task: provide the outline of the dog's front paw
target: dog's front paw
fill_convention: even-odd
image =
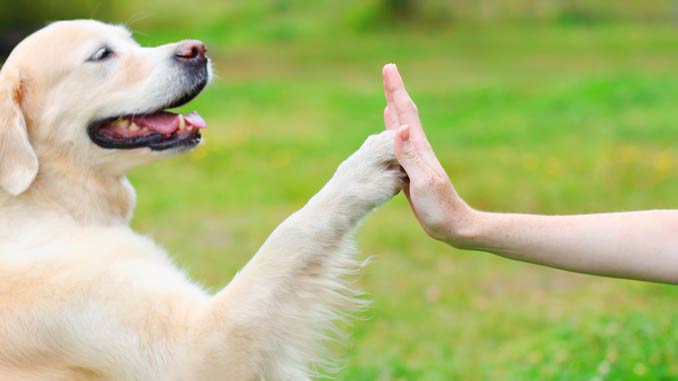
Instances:
[[[407,176],[395,157],[394,148],[394,139],[395,133],[391,131],[387,131],[370,136],[356,152],[340,165],[337,172],[338,187],[343,188],[348,195],[370,207],[375,207],[390,199],[400,191]]]

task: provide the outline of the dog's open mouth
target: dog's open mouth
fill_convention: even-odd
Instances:
[[[122,116],[101,121],[91,126],[89,132],[91,139],[98,145],[104,148],[129,149],[133,148],[148,147],[153,150],[162,150],[179,147],[192,147],[198,144],[201,138],[199,130],[206,127],[206,123],[202,117],[195,112],[188,114],[176,114],[164,111],[143,115]]]
[[[185,147],[189,148],[197,145],[201,140],[200,130],[208,126],[203,118],[195,112],[188,114],[176,114],[165,111],[161,111],[149,114],[124,116],[111,118],[93,124],[89,129],[89,135],[96,144],[104,148],[126,149],[146,147],[156,151],[179,147]]]

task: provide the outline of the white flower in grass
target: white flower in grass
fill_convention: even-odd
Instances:
[[[602,376],[604,376],[608,374],[610,370],[610,364],[605,360],[604,360],[598,364],[597,373]]]
[[[634,374],[639,375],[637,376],[642,376],[646,374],[648,369],[647,370],[647,366],[643,363],[639,363],[641,362],[637,363],[636,363],[633,370]]]

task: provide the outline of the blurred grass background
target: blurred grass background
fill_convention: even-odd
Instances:
[[[361,144],[366,136],[383,129],[380,67],[389,61],[398,63],[438,154],[460,192],[473,206],[486,210],[559,214],[678,207],[678,1],[540,1],[520,0],[486,1],[326,0],[204,1],[38,1],[1,4],[0,35],[6,46],[47,20],[86,16],[127,24],[141,43],[152,45],[188,38],[200,38],[207,44],[219,78],[186,110],[196,109],[209,121],[205,145],[190,155],[139,169],[130,174],[139,198],[134,227],[160,241],[194,277],[214,289],[224,286],[279,222],[306,202],[329,178],[338,164]],[[678,380],[678,289],[671,286],[590,277],[513,262],[483,253],[458,251],[429,239],[414,220],[402,195],[372,214],[356,235],[363,256],[375,256],[360,283],[375,303],[349,330],[353,338],[337,352],[346,360],[338,379],[390,381],[403,380]]]

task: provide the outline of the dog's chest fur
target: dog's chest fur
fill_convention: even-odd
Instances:
[[[92,380],[102,379],[78,364],[91,364],[91,369],[101,369],[110,365],[91,363],[99,361],[97,354],[106,353],[102,361],[118,364],[117,369],[106,369],[105,373],[120,379],[136,379],[141,374],[149,380],[169,379],[178,371],[174,367],[179,361],[193,311],[208,299],[208,295],[179,272],[162,250],[147,238],[137,235],[127,228],[90,228],[54,226],[47,237],[32,233],[33,239],[26,237],[12,240],[12,244],[0,244],[0,347],[0,379],[29,381]]]

